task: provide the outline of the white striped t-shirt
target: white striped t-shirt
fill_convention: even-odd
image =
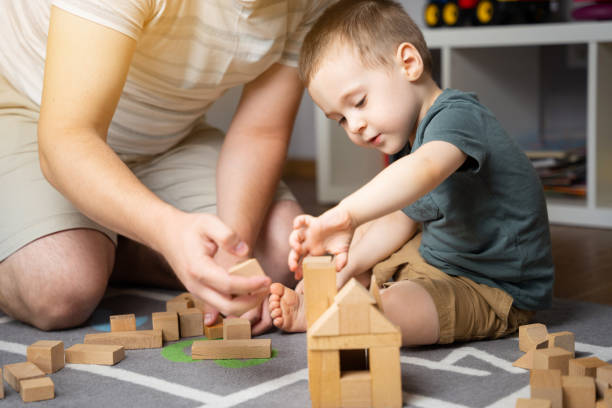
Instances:
[[[0,0],[0,72],[17,89],[40,105],[46,43],[51,4],[78,16],[113,29],[137,40],[137,46],[120,100],[109,129],[108,143],[119,154],[153,154],[165,151],[185,137],[204,115],[207,108],[229,88],[249,82],[275,63],[296,66],[301,41],[316,18],[332,0],[30,0]]]

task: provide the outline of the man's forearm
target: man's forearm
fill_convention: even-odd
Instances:
[[[157,249],[156,237],[160,235],[160,220],[167,214],[175,210],[171,206],[163,202],[141,183],[102,139],[92,130],[75,130],[47,129],[40,139],[40,150],[41,166],[46,177],[50,182],[55,187],[89,218],[110,229],[137,241]]]
[[[239,142],[235,139],[229,139],[224,146],[220,156],[217,175],[217,192],[218,200],[217,205],[219,217],[253,248],[268,210],[275,194],[281,175],[286,155],[287,146],[286,137],[278,137],[273,134],[260,137],[254,134],[249,144]]]

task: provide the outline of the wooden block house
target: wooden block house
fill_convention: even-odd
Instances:
[[[307,338],[310,394],[313,407],[402,407],[401,375],[399,350],[401,345],[401,333],[379,310],[377,302],[377,293],[370,293],[353,278],[336,295],[335,268],[330,257],[307,257],[303,263],[306,309],[308,327]],[[373,284],[372,291],[378,290]]]

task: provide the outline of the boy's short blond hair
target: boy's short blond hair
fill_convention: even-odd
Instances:
[[[307,87],[312,78],[316,74],[323,58],[329,48],[339,42],[352,45],[358,52],[364,65],[371,68],[379,66],[391,66],[394,57],[398,46],[402,43],[407,42],[413,44],[422,58],[425,72],[431,75],[432,69],[432,58],[421,31],[399,3],[389,0],[341,0],[326,10],[318,19],[304,39],[299,60],[299,76]]]

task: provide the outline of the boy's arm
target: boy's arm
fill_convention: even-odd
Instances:
[[[353,277],[370,270],[374,265],[388,257],[413,237],[417,230],[417,223],[401,211],[395,211],[395,212],[360,226],[356,231],[350,247],[347,265],[337,274],[337,286],[340,288],[349,280]]]
[[[336,255],[335,261],[337,270],[341,270],[347,263],[349,249],[356,227],[399,210],[411,204],[435,188],[460,167],[468,156],[451,143],[440,141],[432,141],[423,145],[413,153],[398,160],[382,171],[367,184],[318,217],[303,215],[294,220],[293,231],[290,237],[291,252],[289,258],[289,268],[296,273],[296,279],[300,279],[301,273],[298,267],[300,259],[307,254],[318,255],[329,253]]]
[[[396,161],[382,171],[369,182],[354,193],[342,200],[338,206],[348,212],[355,228],[369,221],[401,209],[413,203],[436,187],[452,174],[463,164],[468,156],[453,144],[443,141],[432,141],[423,145],[414,152]]]

